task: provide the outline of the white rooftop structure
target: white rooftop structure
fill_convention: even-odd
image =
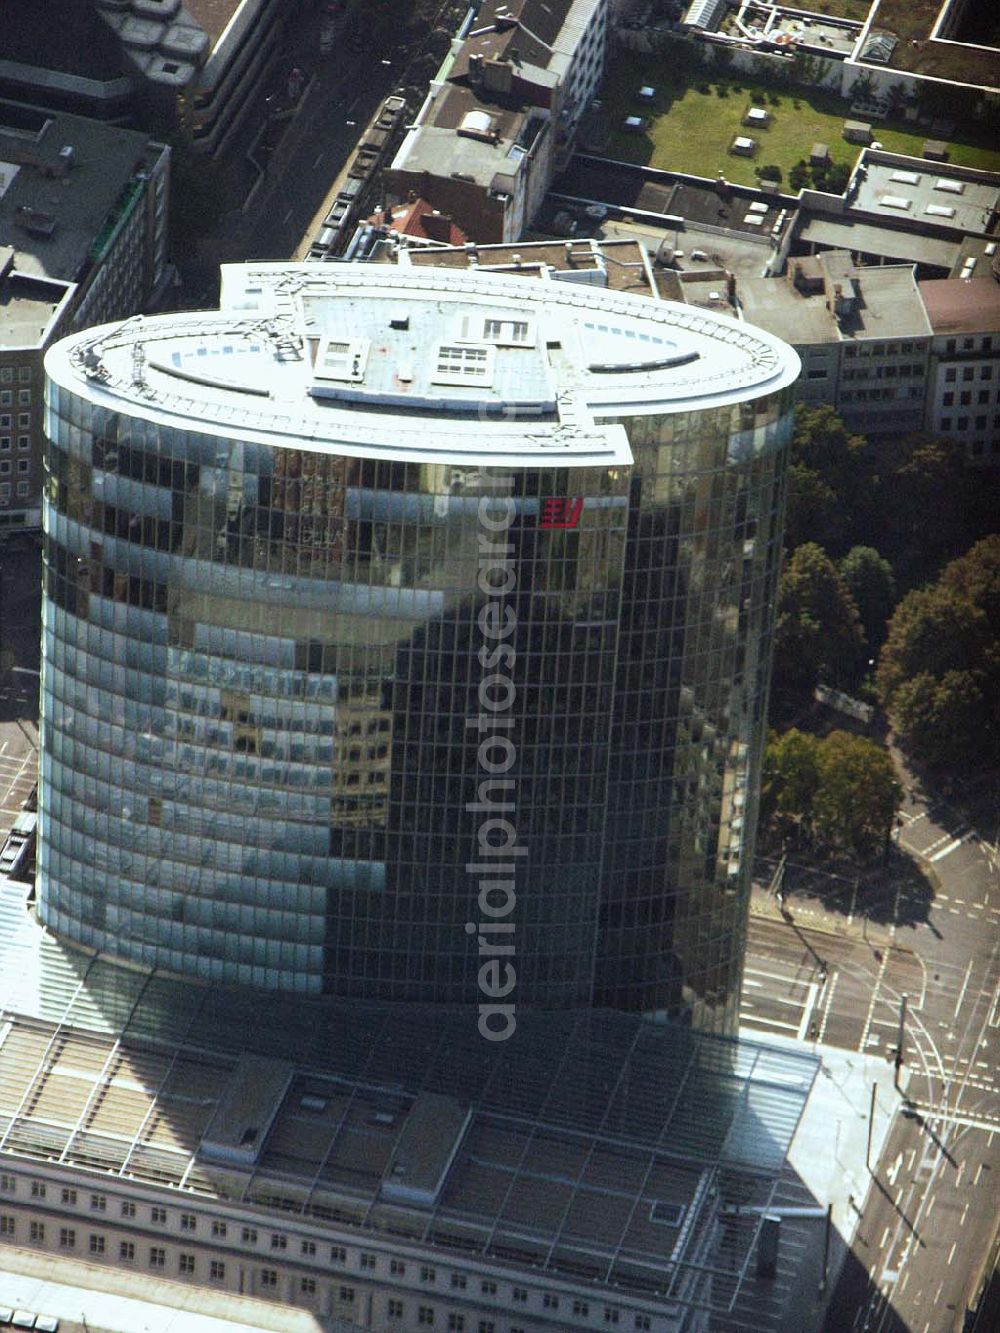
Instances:
[[[121,407],[162,423],[346,456],[531,465],[543,459],[579,466],[632,461],[623,428],[599,423],[610,418],[698,410],[756,398],[793,383],[800,367],[795,352],[766,332],[678,303],[654,303],[620,292],[526,283],[518,278],[464,271],[386,269],[269,263],[224,266],[220,312],[170,315],[90,330],[53,348],[46,363],[50,376],[98,405]]]

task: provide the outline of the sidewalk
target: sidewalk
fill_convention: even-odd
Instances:
[[[821,1284],[825,1225],[821,1219],[785,1222],[788,1246],[797,1252],[798,1295],[783,1308],[780,1323],[781,1333],[820,1333],[837,1280],[856,1233],[872,1178],[867,1165],[869,1122],[874,1086],[874,1117],[871,1136],[871,1162],[876,1164],[903,1098],[893,1085],[893,1068],[881,1058],[821,1045],[814,1048],[822,1063],[788,1154],[788,1165],[819,1207],[832,1206],[832,1228],[826,1284]],[[799,1051],[803,1044],[792,1038],[769,1034],[763,1041],[760,1032],[745,1030],[741,1036],[761,1044]],[[905,1091],[910,1075],[904,1068],[900,1087]]]
[[[901,948],[891,924],[871,921],[865,914],[849,914],[827,908],[818,897],[786,893],[784,900],[785,911],[790,911],[793,921],[803,928],[849,939],[862,940],[877,949]],[[783,922],[787,920],[775,895],[764,885],[756,883],[751,888],[750,915],[755,918]]]

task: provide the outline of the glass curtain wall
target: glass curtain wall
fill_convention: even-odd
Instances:
[[[502,817],[516,830],[514,940],[518,1003],[550,1008],[591,1004],[688,1015],[699,1025],[728,1031],[735,1022],[769,659],[789,417],[785,394],[699,413],[625,418],[635,465],[611,469],[492,469],[338,456],[201,434],[95,406],[58,385],[50,385],[46,502],[39,912],[55,932],[116,955],[216,980],[375,998],[479,1003],[480,858],[486,821]],[[513,758],[494,784],[482,758],[484,689]],[[485,532],[480,500],[489,495],[508,517],[498,536]],[[488,544],[503,547],[508,574],[481,577]]]

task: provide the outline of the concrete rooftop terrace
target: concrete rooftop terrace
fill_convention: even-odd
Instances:
[[[22,274],[12,268],[13,250],[0,245],[0,348],[34,348],[42,345],[62,304],[73,289],[72,285]]]
[[[527,241],[505,244],[411,247],[392,247],[379,254],[381,262],[398,262],[400,267],[474,270],[547,280],[573,282],[646,296],[655,295],[655,277],[645,247],[633,239],[596,240],[586,237],[562,241]]]
[[[170,315],[89,330],[58,343],[45,359],[50,378],[92,402],[183,428],[347,456],[529,466],[545,462],[581,466],[631,462],[623,427],[601,423],[629,416],[687,411],[739,403],[792,384],[800,371],[796,353],[770,334],[690,307],[569,283],[525,283],[517,277],[422,268],[410,271],[377,266],[275,264],[225,265],[219,313]],[[135,377],[136,347],[143,363],[141,383]]]

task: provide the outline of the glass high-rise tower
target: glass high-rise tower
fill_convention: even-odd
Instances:
[[[482,1003],[484,958],[492,991],[540,1008],[596,1004],[680,1016],[721,1032],[735,1027],[768,682],[795,354],[773,337],[724,316],[579,285],[435,270],[276,264],[227,269],[220,312],[138,319],[67,338],[49,352],[38,908],[42,919],[61,936],[124,958],[218,981],[393,1000]]]

